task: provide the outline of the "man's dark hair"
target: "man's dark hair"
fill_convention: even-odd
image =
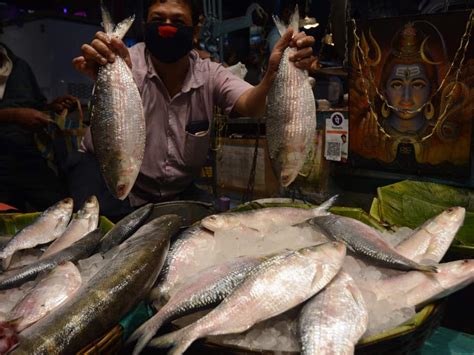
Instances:
[[[199,22],[199,18],[202,13],[202,1],[200,0],[180,0],[180,1],[185,3],[190,7],[192,15],[192,21],[194,26],[196,26]],[[151,6],[157,2],[163,3],[168,1],[166,0],[148,0],[147,2],[146,0],[147,18],[148,16],[148,11],[150,7]]]

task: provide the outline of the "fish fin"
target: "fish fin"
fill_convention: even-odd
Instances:
[[[439,273],[440,272],[439,268],[435,265],[428,265],[416,264],[416,269],[420,271],[431,272],[435,273]]]
[[[184,331],[187,331],[187,327],[181,329],[152,339],[149,343],[150,346],[158,348],[164,348],[172,346],[174,346],[179,343],[180,343],[182,339],[185,335]]]
[[[291,16],[289,22],[289,28],[290,26],[293,30],[293,38],[299,31],[299,10],[298,5],[296,5],[294,11]]]
[[[114,31],[114,24],[110,13],[108,10],[105,6],[104,2],[101,0],[100,5],[101,5],[102,23],[105,33],[111,35]]]
[[[337,199],[338,197],[338,195],[334,195],[329,199],[321,204],[321,205],[317,207],[312,210],[315,217],[319,216],[328,215],[329,213],[329,211],[328,211],[333,205]]]
[[[6,271],[9,268],[13,255],[9,255],[2,258],[1,265],[2,270]]]

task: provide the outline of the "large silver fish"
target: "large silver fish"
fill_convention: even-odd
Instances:
[[[300,172],[309,153],[316,131],[316,109],[314,97],[307,72],[295,67],[293,63],[289,61],[289,54],[296,50],[292,48],[287,48],[281,60],[276,78],[268,94],[266,111],[265,116],[267,141],[269,153],[273,168],[281,186],[286,187],[294,181]],[[298,34],[299,22],[299,15],[297,6],[288,26],[294,29],[294,35]],[[286,26],[277,18],[273,18],[281,36],[287,31]]]
[[[417,262],[438,262],[442,259],[452,242],[457,232],[463,223],[465,215],[465,209],[462,207],[453,207],[444,211],[426,222],[414,231],[410,237],[395,247],[397,252],[410,259]]]
[[[228,229],[240,226],[251,228],[263,232],[283,227],[295,225],[306,221],[314,217],[329,214],[328,210],[333,204],[337,198],[337,194],[314,209],[306,209],[290,207],[271,207],[240,212],[233,212],[217,214],[209,216],[203,219],[201,223],[204,227],[215,232],[219,230]]]
[[[145,122],[141,97],[133,78],[131,70],[120,56],[116,56],[114,63],[109,63],[99,68],[98,74],[91,101],[92,106],[91,113],[91,132],[95,154],[99,163],[100,170],[111,193],[117,198],[122,200],[126,198],[133,186],[138,175],[143,159],[146,135],[145,130]],[[104,29],[107,35],[122,39],[134,21],[134,17],[127,18],[115,27],[107,10],[102,5],[102,17]]]
[[[378,300],[387,299],[394,300],[401,299],[403,303],[399,307],[406,307],[421,306],[449,295],[464,287],[468,286],[474,282],[474,259],[470,260],[461,260],[439,264],[439,272],[435,274],[429,274],[417,271],[413,271],[376,282],[373,282],[367,287],[376,294]]]
[[[349,355],[354,353],[355,345],[365,332],[367,328],[369,317],[367,308],[361,292],[353,280],[347,273],[340,271],[330,284],[306,303],[299,314],[298,329],[301,346],[301,354],[305,355],[328,354]]]
[[[247,276],[250,270],[264,260],[263,258],[247,257],[241,257],[222,264],[213,266],[201,271],[193,278],[177,289],[170,299],[158,312],[135,331],[130,337],[128,343],[140,338],[133,352],[134,355],[140,353],[161,326],[168,321],[198,310],[217,304],[230,294]]]
[[[321,216],[311,219],[310,223],[319,226],[331,238],[338,241],[343,241],[351,251],[355,252],[358,256],[362,256],[383,266],[406,271],[411,270],[416,270],[430,272],[437,272],[436,265],[423,265],[415,262],[407,258],[400,254],[384,240],[380,233],[375,229],[353,218],[331,214],[332,215]]]
[[[97,228],[99,219],[99,204],[97,198],[94,196],[90,196],[68,225],[64,233],[51,244],[41,256],[40,259],[43,259],[68,247],[78,240]]]
[[[76,266],[71,262],[66,262],[58,266],[39,281],[11,311],[9,317],[14,322],[16,330],[19,332],[41,319],[53,311],[73,296],[78,290],[82,283],[81,276]]]
[[[0,290],[12,288],[20,285],[36,277],[39,273],[51,270],[58,265],[67,261],[71,261],[74,262],[89,256],[97,246],[102,235],[100,229],[96,229],[85,236],[67,248],[55,254],[49,256],[44,259],[25,266],[20,269],[14,270],[10,273],[6,275],[0,275]]]
[[[38,245],[49,243],[62,235],[66,228],[71,217],[73,209],[73,201],[70,197],[60,201],[46,210],[32,223],[18,232],[10,241],[0,253],[0,259],[3,259],[3,268],[6,269],[10,262],[11,258],[16,251],[32,248]]]
[[[20,336],[19,346],[11,354],[74,354],[102,334],[108,331],[147,294],[155,281],[162,266],[169,246],[169,240],[172,235],[177,232],[183,222],[180,217],[173,215],[167,215],[156,219],[148,224],[152,226],[149,233],[145,233],[138,237],[127,241],[124,248],[101,269],[69,302],[45,319],[41,320],[25,330]]]
[[[282,313],[307,300],[327,285],[340,269],[346,252],[345,243],[337,242],[331,242],[316,246],[279,254],[261,263],[252,270],[249,275],[227,298],[208,314],[194,323],[177,331],[152,340],[150,346],[161,347],[174,346],[169,354],[182,354],[191,344],[196,339],[210,335],[216,335],[238,333],[245,331],[257,323]]]
[[[186,268],[195,261],[195,254],[204,248],[210,252],[212,252],[215,242],[213,233],[206,230],[199,225],[196,225],[185,229],[172,244],[169,251],[157,284],[157,287],[152,290],[150,297],[157,304],[163,305],[169,300],[171,290],[188,275],[183,275],[182,270]]]

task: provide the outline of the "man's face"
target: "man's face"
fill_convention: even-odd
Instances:
[[[147,22],[156,21],[171,24],[178,24],[188,26],[193,26],[192,17],[192,10],[186,2],[177,0],[168,0],[164,2],[157,1],[149,8]]]
[[[394,113],[403,119],[410,119],[417,115],[418,113],[410,112],[418,109],[428,100],[431,89],[430,82],[426,74],[425,69],[422,64],[411,64],[407,65],[403,64],[398,64],[393,67],[392,72],[386,84],[386,92],[389,103],[401,112]]]

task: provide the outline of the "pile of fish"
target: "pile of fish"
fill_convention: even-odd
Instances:
[[[296,67],[289,59],[289,54],[297,50],[289,47],[284,51],[278,70],[277,75],[268,94],[265,116],[267,141],[269,154],[274,172],[282,187],[287,187],[298,177],[311,150],[316,132],[316,108],[314,96],[307,72]],[[291,17],[289,27],[293,28],[293,36],[298,33],[299,23],[299,17],[298,6]],[[287,31],[287,27],[275,16],[275,23],[281,36]]]
[[[182,354],[197,338],[210,337],[219,343],[235,344],[252,349],[280,351],[299,351],[304,354],[352,354],[359,340],[370,335],[371,323],[376,322],[377,314],[413,307],[410,317],[415,314],[415,309],[450,294],[474,281],[474,260],[463,260],[439,264],[464,219],[465,211],[462,207],[450,208],[413,231],[401,242],[392,246],[379,231],[351,218],[335,215],[328,212],[333,199],[316,208],[271,207],[241,212],[233,212],[209,216],[196,225],[183,232],[172,245],[156,286],[149,294],[157,313],[134,332],[128,340],[128,344],[134,344],[134,354],[140,353],[145,346],[164,348],[171,347],[170,354]],[[270,347],[231,340],[242,338],[258,329],[261,334],[282,320],[293,324],[296,348]],[[270,252],[258,256],[251,253],[252,246],[257,249],[263,241],[277,238],[281,231],[295,229],[304,233],[309,227],[317,237],[306,241],[306,247],[297,241],[289,240]],[[161,326],[173,320],[182,328],[169,334],[159,333]],[[240,246],[220,244],[225,238],[238,240]],[[220,262],[208,264],[215,254],[223,254]],[[390,329],[405,321],[399,319],[393,324],[384,324]],[[195,253],[207,245],[207,253]],[[381,276],[377,278],[368,277],[375,271]],[[207,308],[210,312],[198,312]]]
[[[120,221],[104,235],[98,227],[99,217],[99,206],[95,196],[91,196],[73,216],[73,202],[70,198],[60,201],[42,213],[30,224],[16,233],[4,247],[0,254],[4,262],[34,246],[42,247],[50,243],[38,260],[20,267],[4,270],[0,275],[0,355],[8,352],[13,346],[12,354],[75,353],[112,328],[123,316],[148,295],[160,272],[168,251],[170,238],[183,226],[183,218],[173,215],[164,216],[149,221],[153,208],[152,204],[145,205]],[[77,266],[94,253],[105,256],[100,271],[88,280],[84,279]]]
[[[450,208],[407,234],[402,241],[394,242],[376,230],[356,220],[328,213],[335,197],[315,208],[274,207],[212,215],[178,234],[184,223],[179,216],[169,215],[149,220],[154,205],[146,205],[124,218],[103,236],[97,227],[99,208],[93,195],[73,217],[72,200],[68,199],[59,202],[44,212],[32,223],[18,232],[0,252],[4,261],[25,249],[48,244],[47,255],[32,263],[0,273],[0,300],[25,294],[9,306],[0,301],[0,353],[24,354],[75,353],[111,329],[141,300],[148,299],[158,312],[135,331],[127,341],[136,355],[146,347],[172,347],[171,354],[181,354],[198,338],[209,337],[221,344],[236,344],[244,347],[278,351],[299,351],[304,354],[353,353],[356,344],[363,338],[396,326],[405,320],[397,318],[379,328],[374,326],[382,314],[403,310],[409,318],[415,314],[415,309],[458,290],[474,281],[474,260],[465,260],[439,264],[464,219],[465,211],[462,207]],[[102,263],[98,272],[86,280],[76,266],[98,255]],[[171,321],[179,322],[181,328],[169,334],[160,333],[161,326]],[[261,340],[271,333],[272,347]],[[275,333],[274,328],[288,327],[287,333]]]

